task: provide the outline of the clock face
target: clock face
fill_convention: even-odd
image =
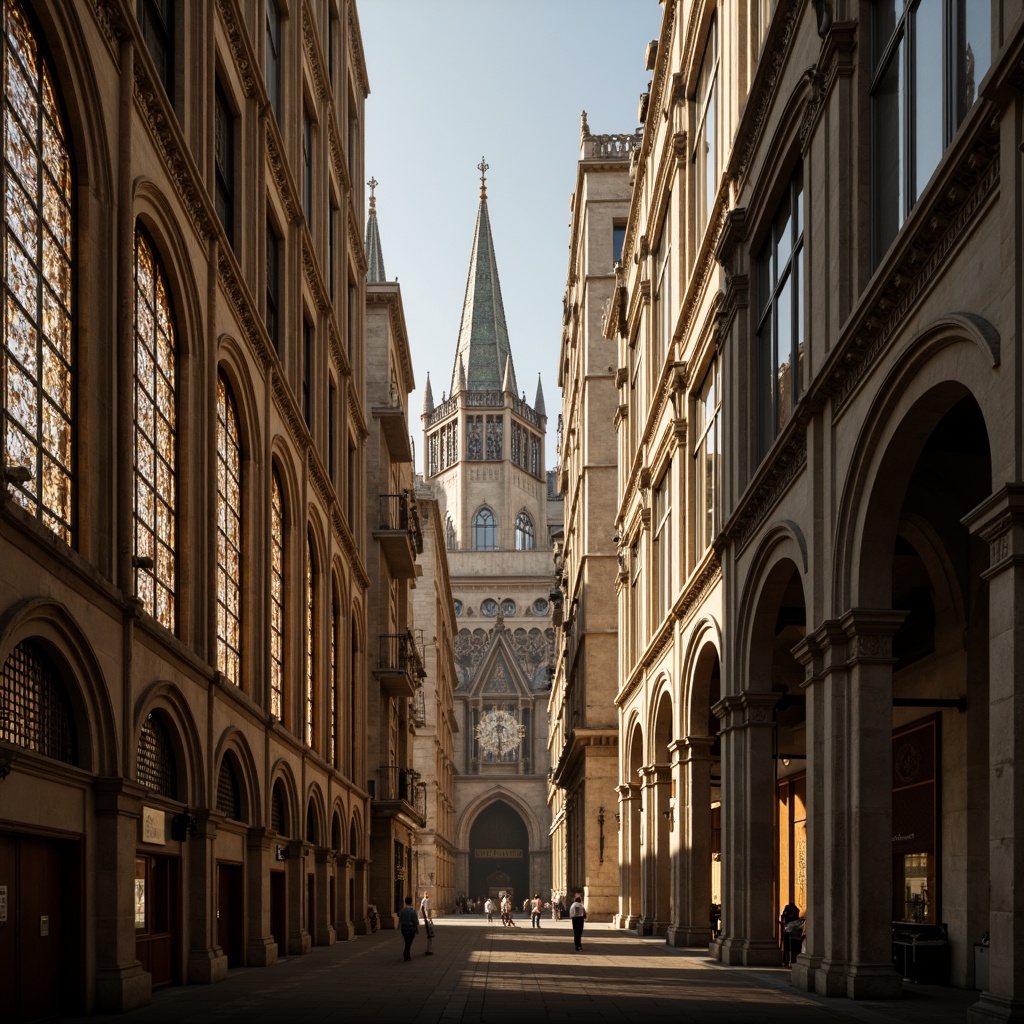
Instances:
[[[505,756],[519,747],[524,729],[513,715],[507,711],[499,709],[492,709],[483,714],[476,728],[476,737],[482,749],[493,756]]]

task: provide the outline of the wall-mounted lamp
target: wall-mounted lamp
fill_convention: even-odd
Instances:
[[[784,757],[783,759],[782,757],[782,763],[783,765],[788,767],[791,763],[789,758]]]
[[[192,811],[186,811],[171,817],[171,839],[182,843],[190,837],[195,837],[198,832],[198,824],[196,816]]]
[[[154,559],[150,556],[136,556],[132,556],[132,565],[136,568],[144,570],[152,570],[155,565]]]
[[[6,466],[3,471],[3,477],[7,482],[19,484],[26,484],[31,480],[33,475],[31,469],[23,465],[16,464]]]
[[[605,840],[604,828],[605,820],[605,811],[603,805],[599,807],[598,817],[599,831],[599,863],[603,865],[603,859]]]

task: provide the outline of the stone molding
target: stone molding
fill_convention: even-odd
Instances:
[[[251,98],[258,93],[258,81],[253,69],[257,64],[256,58],[251,48],[248,33],[244,25],[244,20],[238,8],[238,0],[217,0],[217,9],[226,33],[230,52],[246,97]]]

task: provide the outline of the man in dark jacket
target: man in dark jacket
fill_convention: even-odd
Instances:
[[[400,912],[399,917],[400,928],[404,941],[404,961],[411,961],[411,949],[412,943],[418,931],[418,918],[416,909],[412,906],[412,896],[406,896],[404,906]]]

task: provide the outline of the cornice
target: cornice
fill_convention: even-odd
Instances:
[[[707,560],[696,576],[684,588],[674,606],[673,613],[678,622],[685,623],[697,609],[702,606],[709,591],[722,581],[722,567],[717,553],[712,550]]]
[[[326,315],[332,310],[326,286],[321,275],[318,263],[315,257],[308,227],[304,226],[301,233],[301,249],[302,263],[305,281],[312,294],[317,311],[322,315]]]
[[[352,185],[346,161],[344,160],[338,135],[338,129],[334,114],[334,109],[332,104],[332,115],[328,120],[328,129],[327,133],[329,154],[334,171],[344,196],[350,195],[352,191]]]
[[[350,253],[354,258],[361,278],[365,279],[368,268],[368,263],[361,230],[357,220],[352,198],[354,193],[350,190],[347,216],[349,225],[349,247]]]
[[[223,248],[219,246],[217,267],[219,283],[228,299],[236,320],[242,328],[247,342],[265,371],[277,359],[266,333],[265,325],[256,313],[252,298],[238,270],[236,262]]]
[[[305,423],[302,418],[293,394],[290,388],[285,383],[283,373],[276,368],[271,375],[272,391],[289,431],[292,440],[299,451],[304,457],[311,443],[309,433]]]
[[[289,168],[283,154],[283,142],[276,119],[273,115],[269,113],[263,118],[265,149],[270,171],[285,209],[286,216],[289,224],[297,224],[303,216]]]
[[[360,441],[365,442],[369,435],[367,424],[363,412],[359,393],[356,387],[353,375],[350,371],[347,375],[348,385],[348,406],[351,418],[356,429]]]
[[[351,1],[347,3],[348,23],[348,45],[350,52],[351,64],[355,72],[356,81],[360,88],[364,99],[370,92],[361,40],[361,35],[355,3]]]
[[[365,592],[370,586],[370,580],[357,547],[355,541],[341,512],[338,502],[334,502],[330,507],[330,515],[333,529],[342,550],[347,557],[347,563],[352,571],[356,582]]]
[[[309,63],[313,78],[316,94],[322,103],[327,104],[330,99],[330,92],[329,77],[325,69],[323,55],[314,28],[314,19],[308,0],[304,1],[302,9],[302,38],[304,54]]]
[[[116,0],[90,0],[98,24],[109,48],[115,67],[119,67],[119,54],[120,44],[123,40],[133,38],[134,34],[131,24],[126,20],[120,3]]]
[[[217,9],[224,27],[233,61],[243,88],[244,95],[249,98],[257,94],[259,88],[254,69],[257,65],[256,57],[251,47],[248,33],[245,26],[243,17],[238,7],[238,0],[217,0]]]

